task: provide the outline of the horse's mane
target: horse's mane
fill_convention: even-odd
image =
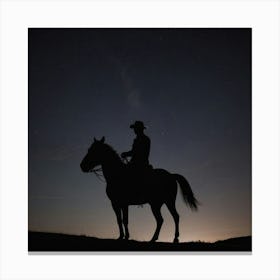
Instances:
[[[117,160],[121,162],[122,163],[123,163],[120,156],[119,155],[115,149],[110,145],[106,143],[104,143],[104,147],[108,150],[107,151],[111,152],[112,156],[113,157]]]

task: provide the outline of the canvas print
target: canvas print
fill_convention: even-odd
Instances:
[[[251,118],[252,109],[251,68],[251,28],[29,28],[28,35],[28,252],[197,252],[219,251],[224,252],[250,252],[252,235]]]

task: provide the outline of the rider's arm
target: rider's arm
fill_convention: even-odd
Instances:
[[[131,150],[127,152],[124,152],[120,155],[124,158],[125,157],[132,157],[134,153],[134,148],[135,150],[134,146],[135,148],[135,139],[132,146],[132,149]]]
[[[131,157],[132,155],[132,151],[127,151],[129,152],[124,152],[120,155],[123,157]]]

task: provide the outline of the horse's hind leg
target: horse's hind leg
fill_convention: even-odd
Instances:
[[[112,203],[112,206],[117,218],[117,222],[119,227],[119,230],[120,234],[118,239],[123,239],[124,235],[122,224],[122,217],[121,208],[117,205]]]
[[[155,205],[151,204],[151,208],[156,220],[157,224],[157,226],[154,234],[152,240],[151,238],[151,242],[153,242],[157,240],[158,239],[160,230],[163,222],[163,218],[161,214],[160,209],[162,205]]]
[[[128,222],[128,205],[127,205],[122,208],[123,216],[123,222],[125,230],[125,239],[128,240],[129,238]]]
[[[174,241],[172,242],[177,243],[179,242],[179,215],[176,209],[175,205],[175,201],[169,201],[171,202],[166,203],[167,207],[169,210],[174,220],[175,224],[175,234]]]

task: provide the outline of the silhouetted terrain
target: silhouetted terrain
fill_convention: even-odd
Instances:
[[[195,242],[177,243],[177,244],[165,242],[159,242],[151,243],[142,241],[128,240],[101,239],[92,237],[72,235],[52,233],[34,232],[29,232],[28,239],[28,250],[31,251],[105,251],[178,251],[231,251],[229,252],[238,251],[251,251],[252,247],[251,236],[233,238],[212,243],[200,242]]]

